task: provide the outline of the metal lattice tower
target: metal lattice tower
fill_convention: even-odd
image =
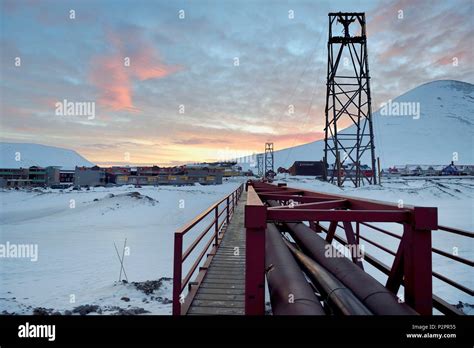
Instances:
[[[264,173],[264,159],[263,154],[258,154],[257,157],[257,172],[259,177],[263,177]]]
[[[368,63],[365,13],[338,13],[329,13],[329,28],[327,78],[325,142],[324,159],[326,166],[329,165],[327,180],[341,187],[346,179],[350,179],[356,187],[365,183],[376,184],[376,173],[374,139],[372,120],[370,82]],[[361,170],[362,164],[367,164],[372,171],[373,176],[365,175]],[[342,29],[343,36],[333,35],[333,30]],[[351,131],[339,130],[353,126],[355,133]]]
[[[274,160],[273,147],[273,143],[271,143],[267,142],[266,144],[265,142],[265,150],[264,169],[264,173],[265,177],[267,177],[269,172],[270,171],[274,172]]]

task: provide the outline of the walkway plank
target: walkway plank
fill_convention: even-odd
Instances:
[[[245,190],[241,196],[232,218],[223,236],[222,241],[194,298],[187,313],[189,315],[244,315],[245,275],[245,239],[244,216],[244,208],[247,197]]]

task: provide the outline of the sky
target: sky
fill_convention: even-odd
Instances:
[[[473,0],[322,1],[236,0],[193,1],[87,0],[0,0],[0,55],[1,141],[35,143],[72,149],[98,165],[141,164],[175,165],[184,163],[227,159],[264,151],[265,141],[273,141],[276,150],[306,143],[323,138],[327,59],[328,12],[353,11],[366,13],[373,111],[382,103],[424,83],[440,79],[452,79],[473,83]],[[77,112],[73,115],[58,112],[58,103],[64,104],[64,100],[73,103],[92,103],[95,115]],[[294,113],[289,113],[289,105],[294,105]]]

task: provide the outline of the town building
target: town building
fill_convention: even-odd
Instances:
[[[59,183],[60,185],[69,186],[74,184],[75,170],[66,170],[60,169],[59,174]]]
[[[33,166],[29,168],[6,168],[0,169],[0,179],[1,177],[0,187],[13,187],[36,186],[50,186],[59,182],[59,167],[48,167],[44,168],[36,166]]]
[[[320,176],[320,177],[324,176],[325,169],[324,166],[324,162],[320,161],[295,161],[293,165],[289,169],[290,175],[295,176]]]
[[[75,186],[105,186],[105,171],[101,168],[97,166],[91,167],[90,168],[86,167],[77,167],[75,168],[74,183]]]

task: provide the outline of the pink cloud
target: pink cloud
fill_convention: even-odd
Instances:
[[[159,56],[155,50],[150,46],[141,47],[139,54],[132,58],[132,70],[134,75],[140,80],[145,80],[157,78],[161,78],[174,73],[181,69],[177,66],[171,66],[167,65],[160,61]]]
[[[123,58],[117,55],[100,57],[94,59],[92,63],[93,69],[90,77],[91,81],[99,91],[98,103],[103,106],[116,110],[123,109],[133,109],[131,85],[131,77],[127,71],[123,64]]]
[[[105,55],[94,57],[91,62],[92,67],[90,73],[89,78],[91,82],[99,91],[98,103],[106,108],[114,110],[123,110],[136,111],[136,107],[133,104],[133,82],[159,78],[163,78],[180,70],[182,67],[169,65],[163,62],[157,50],[143,39],[135,38],[139,44],[133,54],[128,54],[121,37],[114,33],[110,33],[107,37],[112,48],[112,52]],[[125,58],[129,58],[129,66],[125,66]]]

